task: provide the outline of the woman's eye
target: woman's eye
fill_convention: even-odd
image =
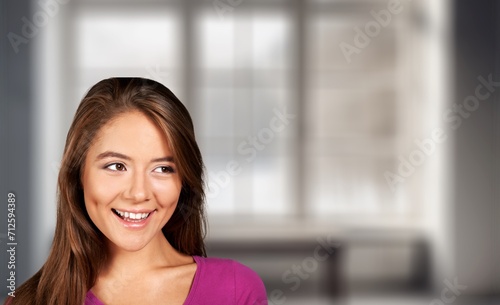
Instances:
[[[154,172],[163,173],[173,173],[174,171],[174,169],[170,166],[161,166],[156,168],[155,167]]]
[[[125,170],[125,166],[123,164],[119,163],[115,163],[111,164],[107,166],[106,167],[106,168],[111,170],[114,171],[123,171]]]

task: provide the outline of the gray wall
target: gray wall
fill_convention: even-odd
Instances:
[[[468,293],[478,293],[499,292],[499,251],[500,237],[499,233],[500,213],[498,201],[499,166],[499,154],[498,95],[496,91],[486,100],[481,102],[479,108],[463,121],[462,126],[456,130],[453,152],[453,168],[454,174],[452,202],[452,222],[454,227],[456,275],[461,283],[469,286]],[[492,73],[494,79],[500,81],[498,65],[499,53],[499,31],[497,18],[500,12],[499,1],[474,1],[460,0],[455,2],[455,45],[454,49],[455,89],[453,103],[461,104],[467,96],[475,94],[476,87],[479,83],[477,76],[486,77]]]
[[[32,229],[28,220],[22,217],[29,215],[29,204],[33,204],[35,197],[30,193],[31,187],[31,180],[30,175],[32,166],[30,158],[31,154],[31,104],[31,74],[30,43],[22,45],[16,55],[6,35],[11,31],[20,34],[23,24],[21,19],[24,15],[31,17],[30,10],[30,0],[9,0],[0,2],[0,35],[1,39],[0,48],[0,175],[0,244],[0,273],[2,281],[0,288],[0,300],[6,295],[7,263],[7,240],[4,235],[7,231],[7,192],[14,192],[17,198],[16,209],[16,236],[18,244],[16,251],[16,285],[22,284],[34,271],[29,269],[28,254],[35,249],[30,248],[31,243],[29,233]]]

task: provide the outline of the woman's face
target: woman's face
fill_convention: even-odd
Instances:
[[[85,204],[88,214],[96,226],[109,240],[113,246],[129,251],[134,251],[142,249],[152,241],[163,237],[161,229],[171,217],[176,207],[182,185],[167,141],[158,127],[140,112],[132,111],[118,116],[101,128],[87,154],[82,177]]]

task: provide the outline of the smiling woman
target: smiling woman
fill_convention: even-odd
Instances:
[[[227,259],[207,258],[203,241],[206,223],[204,210],[203,161],[195,139],[192,121],[186,109],[170,90],[155,81],[138,78],[113,78],[104,80],[93,86],[81,102],[67,136],[58,182],[57,224],[51,251],[44,266],[16,291],[16,297],[7,299],[6,304],[83,304],[87,305],[140,304],[267,304],[265,287],[256,273],[240,263]]]

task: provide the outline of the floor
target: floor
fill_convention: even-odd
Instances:
[[[459,305],[500,305],[500,297],[494,298],[483,298],[459,297],[454,301],[447,303],[436,296],[422,296],[412,297],[410,296],[406,297],[402,296],[394,297],[369,297],[365,296],[363,297],[352,297],[341,300],[315,299],[302,299],[298,298],[294,299],[288,299],[283,303],[279,303],[282,305],[444,305],[448,304]],[[269,302],[269,305],[278,305],[278,303]]]

